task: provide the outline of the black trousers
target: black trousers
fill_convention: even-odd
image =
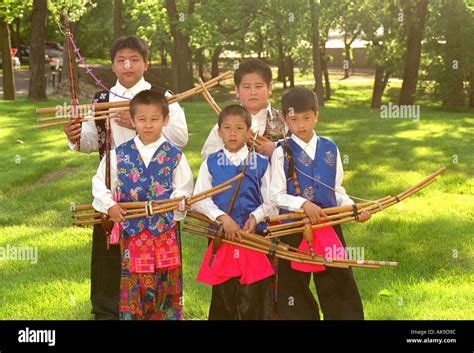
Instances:
[[[95,316],[95,320],[119,320],[119,314],[120,284],[121,272],[121,265],[120,246],[111,244],[109,250],[107,250],[106,237],[102,225],[98,225],[94,225],[91,264],[91,294],[92,312]]]
[[[363,320],[364,318],[362,302],[352,269],[340,269],[327,267],[323,272],[307,273],[293,270],[289,261],[279,259],[278,266],[277,305],[277,314],[280,319],[287,320],[320,320],[318,304],[309,287],[312,275],[314,281],[320,306],[325,320]],[[282,236],[282,241],[296,247],[301,243],[302,235]],[[344,246],[346,246],[341,227],[336,225],[334,228]]]
[[[270,278],[266,278],[260,281],[245,285],[239,284],[239,278],[235,277],[220,284],[212,287],[212,296],[209,314],[209,320],[268,320],[272,319],[273,311],[273,304],[270,286]]]

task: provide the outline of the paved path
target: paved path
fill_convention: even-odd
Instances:
[[[30,74],[29,69],[16,69],[14,75],[15,73],[16,95],[27,95],[29,88],[29,76]],[[52,81],[52,73],[49,66],[45,69],[47,77],[47,95],[49,95],[53,92]],[[3,98],[3,76],[0,69],[0,97]]]

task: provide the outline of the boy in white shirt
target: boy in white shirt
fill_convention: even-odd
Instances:
[[[272,93],[272,74],[270,66],[261,60],[252,58],[242,61],[234,74],[234,80],[236,93],[241,102],[242,106],[251,114],[251,130],[255,133],[257,132],[271,141],[260,146],[256,149],[258,153],[265,155],[270,158],[276,146],[275,142],[282,138],[287,129],[282,116],[280,112],[272,107],[268,99]],[[224,144],[222,139],[218,133],[217,123],[211,131],[201,151],[201,156],[203,160],[208,156],[222,148]]]
[[[193,175],[185,156],[179,149],[167,141],[161,134],[169,119],[168,103],[165,96],[154,90],[146,90],[137,94],[131,101],[130,110],[133,124],[139,134],[135,138],[118,146],[111,153],[111,188],[107,189],[105,181],[106,159],[102,160],[97,173],[92,180],[93,184],[94,207],[97,211],[108,214],[114,223],[120,222],[123,229],[120,234],[121,271],[120,294],[120,320],[149,320],[182,319],[181,294],[181,261],[178,241],[175,230],[175,220],[180,220],[184,215],[178,212],[169,212],[148,217],[125,219],[126,212],[117,202],[128,202],[158,200],[191,195],[193,187]],[[113,194],[118,196],[118,201],[114,201]]]
[[[307,88],[295,88],[288,91],[282,98],[282,110],[292,136],[274,150],[271,162],[272,172],[271,200],[280,209],[280,213],[303,212],[307,215],[306,222],[314,224],[320,222],[325,216],[322,208],[353,204],[342,186],[343,170],[339,150],[334,142],[326,138],[316,135],[314,129],[319,118],[317,98],[313,91]],[[320,304],[325,320],[346,319],[363,319],[363,308],[359,292],[351,269],[319,268],[305,268],[285,260],[280,260],[278,267],[277,314],[282,319],[319,319],[319,310],[318,305],[309,287],[309,283],[312,271]],[[333,246],[345,246],[341,226],[325,227],[325,237],[333,239]],[[300,234],[281,237],[282,241],[296,247],[306,245]],[[313,249],[322,248],[318,242],[317,232],[313,232]],[[370,213],[366,211],[359,216],[359,221],[363,222],[370,218]],[[332,257],[322,252],[323,256]]]
[[[93,103],[114,102],[132,99],[135,95],[141,91],[153,88],[167,96],[171,95],[170,91],[147,83],[143,76],[148,68],[148,49],[146,43],[140,38],[133,36],[117,38],[113,43],[110,52],[110,56],[112,63],[112,69],[117,78],[117,83],[110,91],[104,90],[96,93],[93,99]],[[92,312],[97,320],[108,319],[118,319],[118,308],[120,276],[120,254],[118,246],[112,246],[108,248],[105,234],[101,225],[94,225],[91,264],[91,294]],[[105,155],[106,129],[106,120],[87,121],[81,124],[72,121],[65,125],[64,129],[69,147],[76,151],[80,144],[80,152],[87,153],[98,151],[100,160]],[[169,104],[170,116],[169,124],[163,128],[163,136],[179,148],[184,148],[188,140],[188,131],[184,112],[178,103]],[[129,111],[119,111],[115,114],[120,118],[111,120],[111,148],[118,146],[136,136],[136,131],[132,124]]]
[[[251,115],[240,105],[231,105],[221,111],[218,121],[218,132],[224,142],[224,147],[208,156],[201,166],[194,191],[195,195],[216,186],[236,176],[246,170],[239,189],[234,181],[232,189],[206,199],[193,205],[193,209],[205,215],[212,220],[221,222],[225,238],[236,239],[240,237],[240,230],[254,233],[265,229],[264,217],[277,214],[276,208],[269,203],[270,177],[269,159],[265,156],[248,150],[246,140],[251,123]],[[197,281],[213,285],[209,320],[231,320],[238,319],[251,320],[272,319],[273,309],[270,284],[270,278],[274,273],[271,265],[265,254],[224,243],[218,248],[214,259],[212,254],[213,246],[212,241],[204,257]]]

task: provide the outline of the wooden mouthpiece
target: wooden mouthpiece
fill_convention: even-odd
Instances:
[[[217,230],[214,238],[213,241],[212,253],[208,264],[208,267],[211,267],[215,256],[218,250],[222,244],[224,236],[224,231],[222,225],[220,225]]]

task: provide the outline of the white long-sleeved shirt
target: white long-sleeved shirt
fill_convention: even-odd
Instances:
[[[269,165],[261,181],[262,204],[250,214],[255,217],[257,224],[263,222],[265,217],[277,215],[278,213],[278,209],[270,203],[270,167]],[[191,206],[192,209],[205,215],[212,220],[216,220],[220,216],[227,213],[221,209],[213,202],[212,198],[207,198]],[[195,187],[194,195],[212,188],[212,175],[208,171],[207,158],[201,165]],[[235,153],[233,153],[224,148],[223,150],[228,159],[236,166],[240,165],[248,156],[249,150],[245,144],[242,149]],[[252,167],[250,164],[248,168]]]
[[[184,112],[179,103],[174,103],[169,105],[169,113],[170,117],[168,125],[164,127],[162,133],[165,138],[179,148],[184,148],[188,141],[188,133],[187,124]],[[109,102],[117,102],[127,100],[122,97],[132,98],[140,92],[151,88],[151,84],[142,77],[140,81],[136,83],[132,88],[126,89],[118,80],[115,86],[111,88],[111,92],[109,98]],[[94,121],[87,121],[82,123],[80,142],[80,152],[89,153],[98,150],[99,146],[97,129]],[[115,119],[111,119],[112,140],[112,144],[111,148],[114,148],[136,136],[136,131],[118,125]],[[73,150],[77,150],[77,144],[73,144],[68,138],[67,140],[68,146]],[[164,96],[172,96],[168,90]],[[113,93],[119,94],[122,98],[115,95]]]
[[[292,212],[303,212],[302,207],[303,203],[308,200],[300,196],[291,195],[287,193],[287,180],[284,167],[284,158],[285,158],[283,149],[280,145],[273,153],[271,161],[271,202],[276,206]],[[347,194],[342,184],[344,174],[339,151],[338,149],[337,154],[335,189],[336,202],[338,206],[352,205],[354,203]],[[307,154],[313,161],[316,155],[317,141],[317,136],[315,132],[312,139],[307,143],[303,141],[293,134],[290,138],[292,138]]]
[[[96,174],[92,179],[92,193],[94,198],[93,205],[94,209],[102,213],[107,214],[109,209],[117,203],[113,200],[113,195],[117,187],[117,172],[116,153],[113,149],[110,154],[111,165],[110,169],[111,187],[110,191],[106,186],[105,179],[106,161],[104,156],[99,166]],[[172,177],[173,193],[172,191],[171,198],[183,196],[187,197],[192,195],[193,187],[193,173],[183,152],[179,163],[173,172]],[[137,135],[134,140],[140,154],[147,168],[154,154],[166,139],[162,136],[156,141],[145,146]],[[184,216],[184,212],[175,211],[175,220],[180,221]]]
[[[201,152],[201,156],[204,161],[210,154],[218,151],[224,147],[224,143],[222,139],[218,134],[218,125],[216,124],[211,131],[207,139],[202,148]],[[267,115],[272,113],[271,106],[270,104],[265,108],[263,109],[255,115],[251,115],[252,117],[252,122],[251,129],[255,132],[259,131],[259,135],[263,135],[265,133],[267,122]]]

